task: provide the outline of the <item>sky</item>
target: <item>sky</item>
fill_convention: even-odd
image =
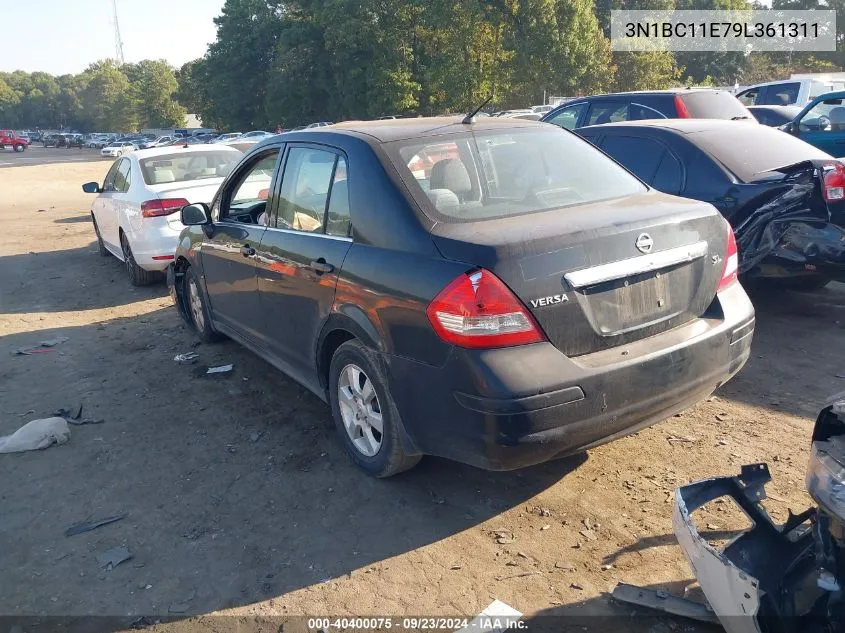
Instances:
[[[56,75],[81,72],[91,63],[101,59],[116,57],[112,0],[0,0],[4,25],[0,39],[0,71],[23,70],[27,72],[41,71]],[[220,14],[224,0],[117,0],[118,16],[125,61],[136,62],[145,59],[165,59],[177,68],[186,62],[202,56],[217,33],[212,19]]]

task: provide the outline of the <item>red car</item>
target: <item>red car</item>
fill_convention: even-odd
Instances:
[[[13,148],[15,152],[22,152],[29,146],[30,142],[28,139],[18,136],[13,130],[0,130],[0,150],[5,149],[6,145]]]

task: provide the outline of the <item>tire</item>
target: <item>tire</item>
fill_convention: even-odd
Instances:
[[[24,151],[26,149],[25,145],[21,144],[15,144],[14,147],[14,151],[19,153]]]
[[[157,281],[161,275],[154,271],[148,271],[140,267],[136,262],[132,253],[131,248],[125,234],[121,232],[120,236],[121,246],[124,257],[124,262],[130,283],[134,286],[144,286],[149,285]]]
[[[400,416],[387,387],[387,380],[378,357],[356,339],[344,343],[335,351],[331,362],[328,381],[330,404],[336,428],[347,451],[354,463],[366,473],[377,478],[390,477],[414,467],[421,459],[422,455],[409,455],[404,452],[400,436]],[[380,419],[381,433],[377,428]]]
[[[100,256],[105,257],[111,254],[105,246],[100,231],[93,213],[91,215],[92,224],[93,223],[98,245],[98,252]]]
[[[190,317],[193,328],[200,339],[207,344],[217,342],[225,338],[220,334],[212,329],[209,309],[204,295],[201,290],[200,281],[191,266],[185,272],[183,279],[184,285],[182,295],[183,299],[186,303],[185,308],[187,313]]]

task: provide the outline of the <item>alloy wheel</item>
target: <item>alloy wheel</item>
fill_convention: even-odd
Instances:
[[[204,316],[202,303],[197,285],[194,279],[190,279],[188,286],[189,301],[191,313],[196,327],[200,330],[204,330]]]
[[[355,364],[348,364],[341,370],[338,380],[338,403],[345,429],[354,447],[364,456],[373,457],[378,453],[382,445],[383,435],[383,419],[379,402],[372,382],[363,370]]]

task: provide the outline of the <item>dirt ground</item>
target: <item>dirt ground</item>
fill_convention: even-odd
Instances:
[[[824,400],[845,388],[845,286],[834,285],[816,294],[754,293],[758,319],[751,360],[743,371],[714,398],[638,434],[578,456],[513,473],[490,473],[431,457],[406,475],[383,481],[370,479],[352,466],[335,437],[328,408],[308,392],[233,342],[201,347],[179,320],[163,285],[133,290],[118,260],[98,256],[81,182],[102,179],[109,163],[94,159],[86,162],[23,163],[0,170],[0,436],[60,408],[84,407],[84,415],[104,423],[72,427],[70,443],[42,451],[0,456],[0,616],[117,616],[105,629],[125,628],[139,616],[160,619],[225,613],[238,616],[207,625],[218,631],[225,620],[247,631],[264,616],[318,615],[473,616],[497,598],[526,614],[531,622],[552,622],[542,616],[563,615],[556,630],[584,615],[590,624],[623,623],[630,630],[706,630],[679,619],[642,620],[606,597],[618,581],[663,588],[682,596],[693,580],[672,533],[670,493],[679,483],[736,472],[743,463],[768,461],[774,477],[768,506],[778,520],[807,506],[803,483],[811,425]],[[701,516],[714,540],[726,536],[743,521],[723,503]],[[126,546],[134,558],[107,572],[98,565],[97,556],[116,546]],[[78,522],[123,514],[124,520],[67,538],[63,530]],[[59,336],[70,338],[43,355],[13,356],[15,349]],[[213,380],[200,375],[204,367],[233,362],[234,373]],[[173,355],[195,349],[200,356],[197,365],[178,365]]]

